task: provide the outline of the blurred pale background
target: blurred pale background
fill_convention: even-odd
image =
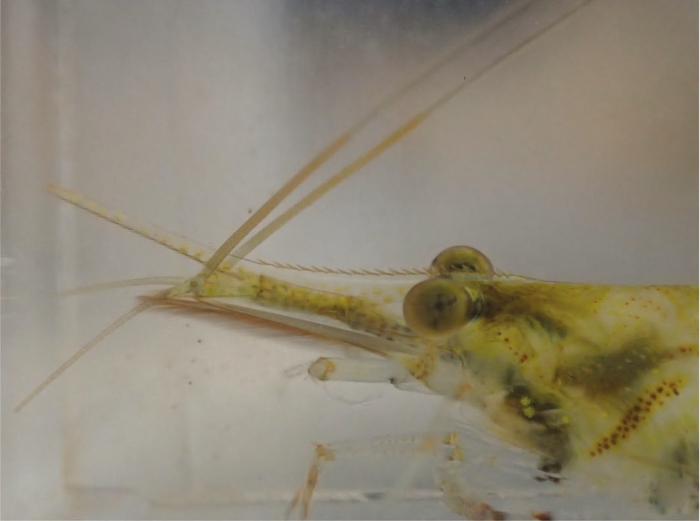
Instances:
[[[133,305],[133,297],[148,290],[119,290],[75,298],[57,298],[56,292],[86,284],[153,275],[193,275],[197,265],[50,198],[41,188],[51,182],[80,191],[110,206],[205,243],[217,245],[305,161],[454,42],[515,7],[495,2],[36,2],[2,3],[3,158],[2,173],[3,308],[2,313],[2,517],[157,518],[282,517],[285,505],[275,500],[300,485],[312,453],[312,443],[425,431],[438,409],[439,399],[383,387],[313,384],[302,367],[327,352],[325,346],[185,315],[150,311],[107,339],[18,415],[11,408],[74,350]],[[593,1],[459,94],[411,135],[269,239],[251,256],[288,262],[347,268],[425,266],[442,248],[461,243],[481,248],[499,269],[543,279],[624,284],[698,284],[697,2]],[[476,70],[479,59],[518,39],[487,33],[471,54],[458,56],[389,112],[323,170],[321,179]],[[316,504],[311,514],[320,517],[455,518],[438,500],[400,504]],[[396,484],[402,466],[370,461],[327,470],[320,488],[387,488]],[[558,2],[539,2],[537,14],[519,13],[525,29],[549,24]],[[252,492],[267,500],[246,503]]]

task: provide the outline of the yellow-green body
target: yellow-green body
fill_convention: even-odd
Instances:
[[[620,286],[548,282],[497,274],[481,252],[458,246],[439,255],[430,270],[391,272],[365,271],[357,273],[266,264],[228,256],[207,279],[157,280],[174,286],[146,300],[152,305],[195,307],[231,315],[248,316],[357,346],[383,363],[321,358],[308,369],[318,379],[392,383],[399,386],[416,383],[459,404],[467,404],[494,437],[536,456],[520,477],[525,488],[536,485],[531,494],[538,494],[543,481],[556,484],[553,493],[561,496],[599,494],[636,506],[635,515],[698,517],[698,286]],[[450,325],[448,334],[424,334],[407,323],[406,306],[416,287],[436,281],[466,296],[472,304],[462,326]],[[202,263],[212,253],[195,243],[130,219],[65,190],[54,189],[61,198]],[[474,501],[471,492],[447,473],[439,481],[449,507],[468,517],[500,517],[502,512],[481,501],[481,495],[496,494],[499,500],[509,496],[491,481]],[[457,451],[466,453],[464,464],[472,473],[462,480],[468,485],[484,467],[471,467],[469,439]],[[54,373],[44,387],[86,350],[110,332],[109,328]],[[550,516],[540,498],[527,497],[527,504]],[[304,508],[308,508],[315,481],[307,481]],[[511,460],[489,462],[510,472]],[[317,466],[308,475],[317,477]]]
[[[295,312],[332,326],[322,334],[353,343],[396,362],[430,390],[477,407],[491,422],[491,431],[506,442],[529,450],[539,455],[539,470],[550,476],[567,476],[574,472],[585,472],[590,482],[603,489],[614,487],[640,503],[648,502],[658,514],[691,514],[697,511],[698,463],[698,292],[697,286],[616,286],[545,282],[512,277],[453,274],[447,277],[480,298],[479,314],[450,336],[437,339],[424,338],[412,332],[394,306],[417,279],[388,283],[384,290],[378,276],[363,291],[339,282],[334,286],[327,275],[317,274],[324,281],[316,286],[311,275],[305,282],[294,283],[239,267],[228,273],[216,273],[209,281],[198,303],[228,310],[240,310],[239,304],[229,305],[227,297],[246,300],[264,307]],[[326,366],[321,378],[332,379],[333,364]]]

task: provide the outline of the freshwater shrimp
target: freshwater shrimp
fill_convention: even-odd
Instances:
[[[73,485],[74,489],[78,488],[82,485],[91,484],[91,478],[95,478],[95,472],[99,472],[97,465],[89,469],[88,470],[86,454],[90,454],[95,455],[95,451],[99,448],[100,444],[95,443],[94,441],[86,443],[84,438],[79,440],[75,440],[70,446],[79,447],[83,451],[79,458],[75,458],[75,454],[66,456],[69,463],[67,473],[69,480]],[[94,414],[88,414],[89,408],[79,409],[79,414],[73,417],[73,422],[71,423],[74,427],[82,422],[83,427],[88,422],[94,421],[95,422],[100,421],[104,422],[106,419],[104,415],[94,419]],[[294,412],[291,416],[283,417],[282,416],[274,418],[274,424],[270,423],[268,429],[279,429],[279,425],[289,426],[294,420],[299,421],[299,409],[294,407]],[[211,491],[211,483],[194,483],[199,486],[199,488],[195,487],[199,492],[199,497],[208,498],[209,501],[214,501],[217,496],[217,491]],[[92,405],[92,411],[106,410],[105,403],[105,398],[109,404],[109,395],[101,396],[97,395],[93,395],[86,398],[95,402]],[[533,407],[532,412],[533,416],[542,414],[544,409],[542,409],[542,403],[536,403],[533,405],[528,405],[521,402],[521,407],[519,410],[520,415],[526,417],[528,416],[527,407]],[[101,476],[101,480],[94,479],[97,482],[104,482],[111,483],[113,489],[118,489],[119,477],[119,472],[112,471],[110,475]],[[461,496],[457,493],[449,494],[451,487],[458,486],[460,482],[456,479],[444,481],[443,486],[448,494],[448,497],[454,500],[459,500]],[[268,453],[279,449],[273,444],[264,441],[257,446],[260,453]],[[165,488],[168,485],[173,486],[173,483],[160,483],[146,487],[150,492],[149,496],[152,500],[153,497],[158,497],[158,487],[160,486]],[[134,393],[133,399],[143,400],[144,398],[138,394],[138,383],[137,381],[136,386],[131,388],[131,391],[128,390],[129,386],[132,382],[128,383],[124,383],[119,387],[123,389],[126,388],[128,392]],[[319,423],[317,417],[318,416],[321,408],[310,408],[313,414],[307,417],[307,421],[312,421],[315,423]],[[249,431],[251,422],[254,417],[249,414],[247,415],[243,415],[238,417],[241,422],[245,422],[245,426]],[[215,281],[211,287],[215,290],[220,290],[223,288],[228,288],[232,285]],[[265,371],[270,371],[269,366],[263,367],[261,371],[255,374],[257,379],[263,378]],[[522,396],[518,396],[519,400],[533,400],[535,397],[529,394],[525,394]],[[195,408],[189,407],[187,410],[187,414],[202,414]],[[132,346],[131,352],[125,356],[137,356],[139,350]],[[176,353],[172,352],[167,356],[172,359],[166,361],[166,366],[168,363],[172,367],[173,362],[172,358],[174,358]],[[140,387],[149,394],[154,393],[158,393],[158,389],[146,388]],[[231,494],[230,496],[226,496],[225,493],[218,491],[224,499],[235,499],[235,494]],[[466,443],[464,449],[466,453],[466,457],[469,458],[469,443]],[[314,439],[324,439],[323,435],[318,433],[314,433]],[[159,445],[162,447],[168,444],[163,442],[163,438],[159,438]],[[246,459],[247,455],[238,456],[243,460],[243,465],[246,466]],[[265,419],[259,418],[255,418],[256,422],[258,419],[260,423],[266,423]],[[289,451],[280,452],[284,457],[288,457]],[[219,305],[213,300],[209,300],[211,306]],[[102,372],[98,378],[104,378],[107,372]],[[638,370],[640,366],[633,364],[631,368]],[[181,456],[183,460],[187,460],[187,454],[182,454]],[[337,400],[334,400],[333,405],[336,409],[338,406]],[[550,475],[546,475],[547,479],[550,478],[554,479],[556,476]],[[279,298],[273,291],[273,300]],[[85,388],[83,388],[78,390],[84,395]],[[139,458],[144,458],[145,454],[139,453]],[[242,364],[245,357],[243,357],[237,364]],[[214,473],[215,471],[216,473],[217,465],[213,464]],[[406,331],[402,330],[404,335],[411,334]],[[196,378],[192,383],[196,386],[197,383]],[[211,426],[211,421],[204,424],[210,426]],[[308,285],[302,285],[303,288],[308,288]],[[182,447],[188,447],[188,444],[183,444]],[[223,468],[219,467],[219,471],[223,472]],[[693,357],[692,349],[689,356]],[[119,469],[119,466],[115,467],[111,466],[112,469],[116,468]],[[136,333],[143,335],[143,331]],[[80,432],[80,430],[76,428],[75,432]],[[184,334],[182,333],[175,333],[176,337],[179,334]],[[207,339],[202,339],[205,344]],[[143,437],[143,432],[138,433]],[[268,364],[273,360],[267,360]],[[217,400],[211,400],[211,404]],[[110,417],[110,421],[114,421],[114,419]],[[234,448],[241,450],[239,446]],[[368,303],[363,301],[363,305]],[[103,438],[103,442],[108,441]],[[374,334],[378,333],[375,329]],[[160,377],[157,381],[161,382]],[[85,381],[81,382],[84,386]],[[146,340],[146,337],[140,340]],[[498,506],[494,506],[494,508],[499,508]],[[255,408],[256,411],[261,409]],[[512,410],[518,411],[517,408]],[[107,431],[105,434],[110,435]],[[478,247],[482,247],[480,243]],[[487,249],[487,251],[491,251],[491,249]],[[429,259],[432,255],[428,255]],[[340,308],[344,310],[348,308]],[[175,417],[175,413],[173,413],[174,419]],[[319,417],[323,417],[322,413]],[[167,436],[164,440],[168,440]],[[213,450],[212,454],[216,454]],[[253,464],[252,468],[256,468]],[[332,469],[328,469],[330,473]],[[548,483],[552,483],[552,481],[548,481]],[[473,243],[478,244],[478,241]],[[336,294],[334,291],[332,295]],[[284,433],[288,435],[289,437],[289,433]],[[193,450],[190,448],[186,450]],[[193,499],[190,501],[197,501]],[[190,381],[188,380],[188,386]],[[152,385],[150,381],[148,383]],[[112,412],[110,409],[110,415]],[[527,447],[531,449],[533,447]],[[256,458],[250,458],[254,460]],[[237,461],[240,463],[240,459]],[[132,459],[131,463],[134,463]],[[233,480],[227,476],[227,478]],[[347,313],[342,314],[347,315]],[[399,320],[401,320],[399,315]],[[208,396],[207,398],[212,398]]]

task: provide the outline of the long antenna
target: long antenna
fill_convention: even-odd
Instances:
[[[208,260],[200,273],[191,280],[189,289],[195,292],[201,287],[226,257],[274,208],[340,148],[340,142],[345,143],[387,108],[427,79],[438,69],[464,51],[471,45],[497,30],[502,30],[533,6],[543,4],[537,0],[529,2],[520,2],[458,42],[407,84],[385,98],[363,118],[313,159],[273,196],[221,245],[214,255]],[[328,192],[399,141],[418,126],[429,116],[467,87],[479,81],[496,67],[528,46],[575,13],[591,0],[579,0],[550,5],[564,11],[555,14],[552,20],[538,19],[538,30],[526,37],[513,47],[506,46],[502,53],[468,76],[464,76],[464,81],[382,140],[370,150],[337,173],[252,237],[234,253],[236,257],[243,258],[281,227]]]
[[[535,0],[528,3],[518,2],[502,16],[466,37],[401,88],[387,96],[372,110],[320,152],[300,170],[223,243],[209,259],[199,274],[157,294],[147,301],[142,302],[108,326],[71,356],[54,371],[14,409],[17,413],[99,342],[133,318],[161,300],[188,293],[195,294],[233,249],[294,190],[353,137],[382,112],[427,78],[436,70],[472,44],[491,32],[505,27],[530,7],[542,3]],[[399,141],[418,126],[429,116],[467,87],[482,78],[493,69],[534,42],[554,27],[571,16],[590,0],[581,0],[551,4],[568,10],[548,21],[540,20],[539,29],[483,66],[464,81],[387,136],[371,149],[337,173],[289,209],[248,241],[236,254],[240,256],[247,254],[296,215]]]

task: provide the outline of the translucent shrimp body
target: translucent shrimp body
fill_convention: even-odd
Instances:
[[[193,293],[185,282],[148,299],[151,305],[191,307],[237,316],[247,316],[358,346],[371,356],[357,359],[319,359],[308,370],[316,379],[390,383],[399,387],[416,383],[457,403],[469,404],[483,418],[490,433],[509,445],[524,449],[537,459],[518,476],[530,487],[543,481],[560,495],[603,492],[636,505],[650,516],[696,515],[698,479],[698,286],[617,286],[549,282],[499,274],[480,251],[467,247],[453,247],[438,255],[427,272],[345,274],[320,268],[290,269],[230,257]],[[144,226],[68,191],[53,189],[57,195],[78,206],[194,259],[206,258],[209,253],[181,238]],[[446,472],[440,484],[452,509],[474,518],[474,507],[464,508],[464,497],[488,497],[490,492]],[[488,509],[488,518],[515,507],[505,497]],[[307,495],[309,503],[317,475]]]
[[[380,376],[366,364],[367,373],[349,378],[343,374],[343,361],[320,361],[311,368],[312,374],[323,379],[350,379],[399,383],[413,378],[432,391],[480,408],[494,425],[494,432],[505,441],[539,455],[539,470],[558,479],[581,471],[597,488],[623,489],[632,502],[649,503],[657,514],[687,515],[697,511],[698,427],[698,289],[694,286],[651,286],[629,287],[545,282],[483,273],[450,272],[417,284],[403,303],[408,325],[395,310],[396,300],[378,283],[372,296],[340,291],[343,287],[296,285],[264,275],[250,273],[241,268],[236,275],[223,275],[211,280],[203,297],[214,298],[217,306],[228,307],[219,297],[236,297],[279,310],[290,310],[343,323],[350,331],[331,327],[324,334],[361,346],[395,363],[382,368]],[[444,316],[457,309],[461,325],[425,333],[419,319],[406,310],[421,304]],[[438,304],[434,306],[422,293],[412,296],[418,288],[440,282]],[[475,303],[466,314],[459,304],[461,294]],[[407,285],[395,283],[392,291],[402,293]]]

